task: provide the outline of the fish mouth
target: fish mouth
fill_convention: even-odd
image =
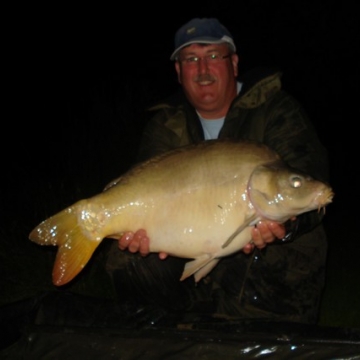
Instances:
[[[319,214],[322,210],[323,211],[325,215],[326,210],[326,206],[331,203],[332,203],[335,193],[331,190],[333,189],[326,189],[326,190],[320,193],[313,201],[318,203],[318,207],[317,208]]]

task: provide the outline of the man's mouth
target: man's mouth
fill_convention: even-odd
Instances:
[[[216,81],[215,77],[210,74],[198,74],[194,79],[195,82],[201,85],[209,85]]]

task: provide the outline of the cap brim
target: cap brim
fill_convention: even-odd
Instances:
[[[170,60],[175,60],[179,51],[185,47],[195,43],[202,44],[220,44],[224,43],[230,45],[231,48],[235,53],[236,49],[234,42],[230,39],[224,40],[224,39],[204,38],[198,38],[187,42],[178,47],[172,54],[170,58]]]

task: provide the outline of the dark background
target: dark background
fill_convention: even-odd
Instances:
[[[60,8],[27,18],[24,24],[19,23],[23,30],[13,45],[15,52],[14,60],[18,66],[9,76],[16,95],[15,103],[12,109],[10,126],[14,126],[13,136],[19,138],[16,132],[21,125],[21,142],[32,162],[38,163],[45,153],[62,161],[72,152],[68,145],[83,146],[82,142],[93,136],[104,140],[77,156],[92,156],[103,152],[114,169],[115,177],[122,169],[123,141],[131,143],[129,137],[136,137],[140,114],[146,105],[171,93],[177,85],[173,64],[168,60],[173,48],[173,36],[178,27],[193,17],[217,16],[234,35],[241,58],[240,73],[256,66],[278,66],[283,72],[284,88],[302,102],[318,130],[320,138],[329,149],[337,167],[346,160],[353,151],[355,135],[350,124],[358,118],[359,59],[358,10],[346,1],[331,5],[316,1],[305,5],[300,1],[290,1],[283,4],[279,1],[225,1],[210,1],[204,6],[182,3],[175,6],[146,5],[114,8],[110,7]],[[47,160],[39,166],[53,168],[53,161]],[[333,169],[335,186],[340,171]],[[349,175],[346,169],[340,168],[341,176]],[[115,152],[106,152],[106,144]]]
[[[195,2],[136,4],[105,6],[94,5],[19,9],[9,15],[11,25],[6,30],[4,101],[5,108],[2,133],[3,185],[1,189],[2,248],[3,288],[2,304],[18,300],[49,287],[50,266],[41,262],[44,249],[39,250],[28,239],[28,232],[42,220],[79,199],[96,194],[111,180],[127,170],[134,161],[142,125],[142,113],[146,106],[173,92],[177,87],[175,72],[169,58],[173,50],[173,34],[181,25],[194,17],[216,17],[225,24],[234,36],[241,59],[239,68],[241,73],[256,66],[278,66],[283,72],[283,87],[301,101],[316,126],[320,138],[329,151],[331,170],[331,183],[335,192],[334,202],[327,209],[325,223],[329,236],[328,278],[321,319],[325,325],[360,326],[360,285],[359,236],[355,234],[359,199],[357,122],[359,118],[359,12],[356,5],[346,1],[330,4],[319,1],[208,1],[203,6]]]

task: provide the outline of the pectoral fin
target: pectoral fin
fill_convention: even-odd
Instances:
[[[233,240],[237,235],[247,227],[254,224],[259,220],[257,214],[255,213],[250,217],[242,224],[238,227],[234,233],[230,236],[222,246],[223,249],[227,247]]]

